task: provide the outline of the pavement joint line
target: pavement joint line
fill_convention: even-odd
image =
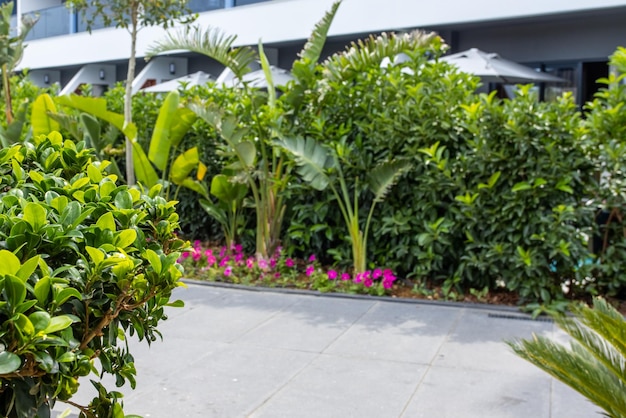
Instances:
[[[416,396],[419,389],[424,381],[426,377],[433,367],[433,364],[436,360],[443,347],[450,338],[452,334],[457,328],[462,318],[466,313],[466,309],[461,309],[458,313],[456,318],[454,322],[450,327],[447,334],[439,346],[436,352],[432,357],[430,362],[426,365],[426,369],[423,374],[421,378],[418,382],[413,392],[409,397],[402,410],[400,414],[401,418],[405,415],[409,406],[413,400]]]
[[[302,295],[312,297],[321,297],[351,299],[393,303],[412,304],[430,306],[439,306],[451,308],[460,308],[476,310],[483,310],[515,313],[521,316],[526,316],[531,317],[531,315],[520,311],[519,307],[513,306],[478,303],[443,301],[413,298],[401,298],[385,296],[377,296],[358,294],[352,294],[336,292],[322,292],[311,290],[269,287],[251,286],[220,282],[184,278],[182,281],[189,285],[195,285],[231,289],[243,290],[253,292],[258,292]]]
[[[370,307],[366,310],[357,318],[344,329],[341,333],[337,335],[337,337],[327,344],[320,352],[320,354],[325,354],[328,349],[334,344],[351,329],[362,319],[374,309],[379,303],[372,303]]]

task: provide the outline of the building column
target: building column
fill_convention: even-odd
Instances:
[[[230,8],[235,7],[235,0],[225,0],[225,8]]]

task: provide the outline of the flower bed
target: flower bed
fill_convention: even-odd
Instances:
[[[319,263],[316,256],[312,255],[306,260],[298,260],[286,257],[280,247],[270,259],[245,255],[241,245],[233,245],[232,248],[209,246],[195,240],[192,249],[183,253],[179,261],[185,268],[185,275],[190,278],[259,286],[296,288],[314,290],[325,292],[343,292],[375,295],[379,296],[390,295],[397,278],[390,269],[377,268],[360,273],[355,273],[332,268],[323,268]]]

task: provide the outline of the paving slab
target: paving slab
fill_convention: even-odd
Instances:
[[[150,345],[130,340],[131,351],[135,357],[138,376],[136,389],[122,388],[126,412],[153,418],[186,417],[313,417],[320,418],[349,417],[508,418],[547,418],[596,416],[597,409],[576,392],[559,383],[532,365],[516,357],[502,340],[531,337],[534,332],[564,342],[568,338],[551,323],[503,318],[497,310],[386,301],[370,298],[351,299],[222,288],[192,284],[187,289],[177,289],[174,296],[185,301],[185,308],[167,310],[169,319],[159,326],[165,338]],[[86,403],[94,394],[86,380],[75,400]],[[54,411],[63,411],[66,407],[59,402]],[[115,389],[111,378],[106,378],[108,388]]]

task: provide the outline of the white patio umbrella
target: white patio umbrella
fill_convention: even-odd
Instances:
[[[268,86],[264,71],[261,69],[259,70],[250,72],[244,75],[241,80],[234,77],[229,79],[224,80],[223,85],[226,87],[239,87],[243,81],[251,87],[256,88],[267,88]],[[274,86],[284,86],[290,81],[294,79],[290,72],[284,69],[270,65],[270,70]],[[221,76],[218,80],[222,78]]]
[[[458,67],[459,70],[479,77],[485,82],[490,82],[510,84],[533,83],[547,82],[556,83],[562,83],[567,81],[563,79],[546,73],[536,71],[531,68],[503,58],[496,53],[487,53],[476,48],[472,48],[468,50],[440,58],[440,60],[445,61]]]
[[[153,93],[168,92],[176,90],[183,84],[189,87],[207,84],[210,80],[214,80],[211,75],[199,70],[198,72],[174,79],[139,90],[142,92],[151,92]]]

